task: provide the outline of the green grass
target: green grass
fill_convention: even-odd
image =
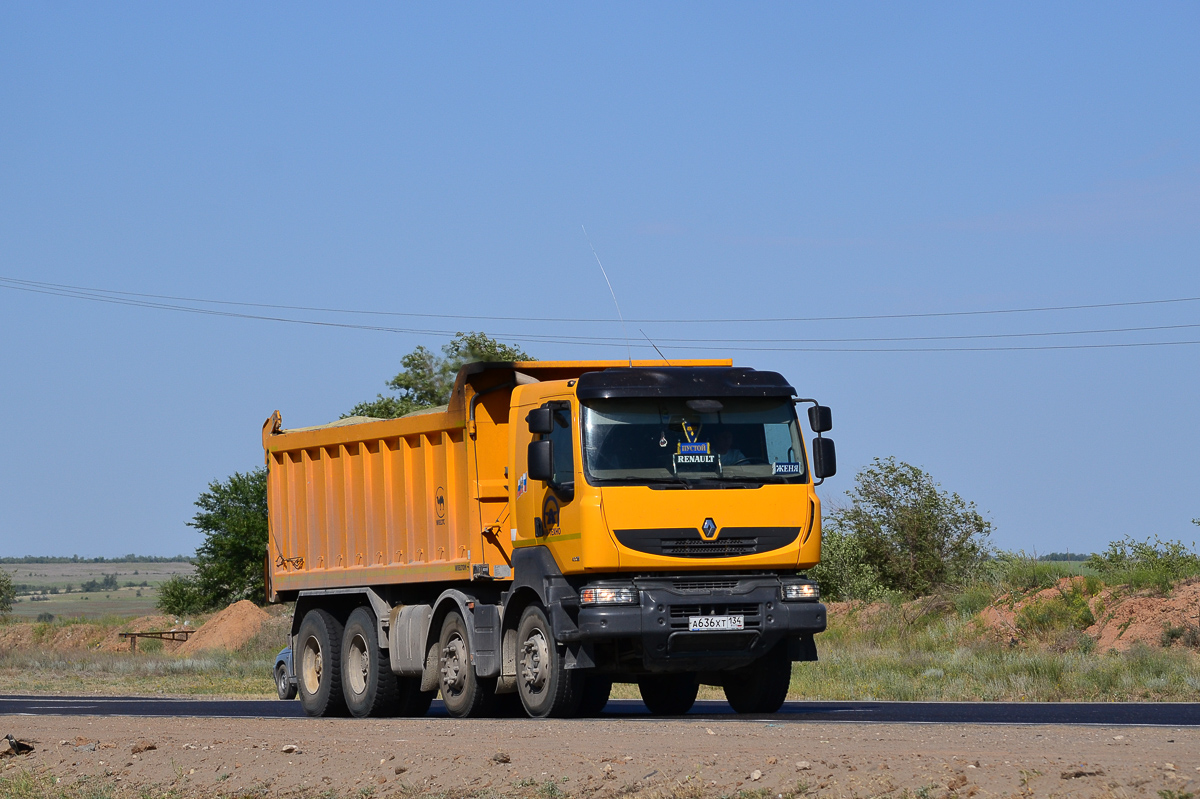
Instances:
[[[12,616],[18,619],[33,619],[46,612],[56,616],[98,618],[106,616],[140,616],[156,614],[157,586],[172,576],[193,574],[196,566],[187,562],[167,562],[157,563],[109,561],[104,563],[71,562],[57,563],[3,564],[0,568],[7,572],[18,589],[17,600],[12,609]],[[106,575],[114,575],[118,587],[84,593],[80,588],[89,581],[102,582]]]
[[[60,619],[50,624],[33,625],[34,648],[0,650],[0,681],[10,693],[182,695],[272,698],[276,695],[272,674],[275,654],[285,645],[290,619],[282,610],[265,623],[261,632],[240,649],[232,652],[209,652],[197,657],[183,657],[167,652],[161,642],[141,641],[137,652],[88,649],[54,651],[38,644],[52,638],[79,620]],[[107,617],[99,620],[87,620],[88,628],[99,636],[111,636],[128,627],[128,619]]]

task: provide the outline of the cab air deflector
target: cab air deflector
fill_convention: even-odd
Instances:
[[[639,368],[610,368],[602,371],[586,372],[579,377],[575,390],[580,400],[599,399],[665,397],[791,397],[797,392],[779,373],[736,367],[643,367]]]

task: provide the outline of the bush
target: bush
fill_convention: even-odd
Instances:
[[[1074,582],[1070,588],[1061,592],[1058,596],[1032,601],[1019,611],[1016,618],[1016,626],[1023,632],[1042,635],[1069,630],[1082,630],[1092,625],[1096,621],[1088,603],[1088,596],[1086,587]]]
[[[174,615],[185,615],[197,613],[205,610],[207,606],[204,594],[196,578],[175,575],[159,585],[159,594],[156,606],[166,613]]]
[[[985,540],[991,533],[991,524],[978,513],[974,503],[965,501],[957,494],[943,491],[930,475],[919,468],[890,458],[876,460],[857,474],[855,487],[848,493],[850,507],[834,509],[827,527],[831,532],[853,539],[862,552],[862,562],[874,570],[881,588],[911,596],[925,595],[939,587],[965,584],[979,578],[985,571],[990,551]]]
[[[7,613],[11,611],[12,605],[15,598],[15,589],[12,582],[11,576],[4,570],[0,568],[0,613]]]
[[[1072,576],[1070,568],[1061,562],[1046,561],[1022,552],[999,552],[994,559],[994,568],[999,583],[1007,589],[1021,592],[1036,591],[1055,586],[1062,579]]]
[[[1107,551],[1092,556],[1087,562],[1087,566],[1095,570],[1110,584],[1127,584],[1136,589],[1151,587],[1163,593],[1169,592],[1175,583],[1200,574],[1200,557],[1180,541],[1165,541],[1155,536],[1142,542],[1130,537],[1109,543]]]

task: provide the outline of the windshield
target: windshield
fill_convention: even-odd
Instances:
[[[688,486],[715,481],[733,484],[776,482],[806,482],[805,460],[793,404],[786,398],[628,399],[592,400],[583,405],[584,462],[590,483],[670,483]]]

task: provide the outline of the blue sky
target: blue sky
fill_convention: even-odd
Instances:
[[[395,312],[607,320],[570,323],[336,315],[247,309],[252,313],[433,331],[388,333],[173,312],[0,288],[0,415],[7,431],[0,466],[0,555],[192,552],[200,538],[185,524],[208,481],[261,464],[260,424],[277,407],[289,427],[324,422],[376,393],[417,343],[436,349],[456,330],[484,330],[544,358],[624,357],[612,302],[581,230],[585,224],[625,313],[671,357],[714,355],[778,371],[834,408],[840,471],[824,488],[834,501],[872,457],[890,455],[921,466],[992,518],[996,545],[1040,551],[1091,551],[1122,535],[1196,538],[1198,345],[1051,350],[884,352],[795,351],[1200,341],[1200,328],[1078,335],[896,341],[923,337],[1001,335],[1200,324],[1200,302],[977,316],[756,323],[717,320],[911,314],[1200,298],[1200,50],[1194,46],[1200,13],[1192,4],[833,5],[578,4],[354,6],[207,4],[7,4],[0,8],[0,278],[227,301]],[[537,336],[607,337],[600,344],[538,342]],[[788,339],[883,339],[887,341],[799,344]]]

